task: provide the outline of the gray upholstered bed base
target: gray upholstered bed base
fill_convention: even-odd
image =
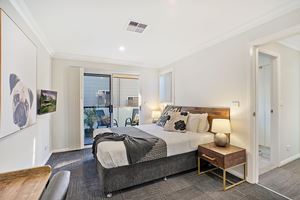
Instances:
[[[113,168],[108,169],[103,167],[97,159],[97,168],[101,183],[102,187],[102,191],[106,194],[109,193],[133,186],[147,182],[161,178],[192,169],[195,169],[197,166],[197,151],[182,154],[159,159],[130,165]]]

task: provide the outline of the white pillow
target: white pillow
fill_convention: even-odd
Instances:
[[[189,131],[194,132],[198,132],[198,127],[200,122],[201,116],[201,114],[194,114],[190,113],[189,112],[186,126],[186,130]]]
[[[198,127],[198,131],[196,132],[207,132],[209,129],[210,128],[209,123],[207,117],[208,119],[208,113],[202,113],[204,114],[199,114],[201,115],[200,118],[199,124]]]

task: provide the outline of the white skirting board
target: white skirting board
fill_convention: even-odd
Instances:
[[[62,148],[64,149],[59,149],[53,150],[49,153],[41,164],[42,165],[46,165],[47,162],[53,153],[57,153],[70,151],[81,150],[80,148]]]
[[[71,151],[81,150],[81,148],[61,148],[63,149],[58,149],[52,150],[52,153],[57,153]]]
[[[43,161],[41,165],[46,165],[47,161],[48,161],[52,154],[52,152],[50,152],[46,157],[44,161]]]
[[[298,154],[296,154],[280,162],[279,168],[280,167],[293,161],[300,158],[300,153]]]

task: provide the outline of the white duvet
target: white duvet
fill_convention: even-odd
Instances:
[[[201,133],[187,132],[183,133],[173,132],[168,132],[163,130],[163,128],[154,124],[150,124],[146,125],[141,125],[136,127],[139,129],[157,137],[162,139],[166,142],[167,148],[167,156],[171,156],[175,155],[189,152],[197,150],[199,144],[209,143],[213,141],[213,134],[208,132]],[[127,158],[126,150],[123,141],[106,141],[98,144],[97,151],[97,157],[102,166],[106,168],[110,168],[122,166],[129,165]],[[101,133],[109,131],[109,129],[98,129],[94,131],[94,136]]]

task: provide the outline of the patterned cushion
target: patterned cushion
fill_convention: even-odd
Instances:
[[[179,112],[181,111],[181,107],[177,106],[167,105],[163,111],[159,119],[156,124],[159,126],[162,126],[163,127],[168,119],[169,119],[169,113],[172,112]]]
[[[188,116],[188,113],[184,112],[172,112],[169,114],[169,118],[165,124],[164,129],[165,131],[169,131],[184,132],[186,131],[186,124]]]

